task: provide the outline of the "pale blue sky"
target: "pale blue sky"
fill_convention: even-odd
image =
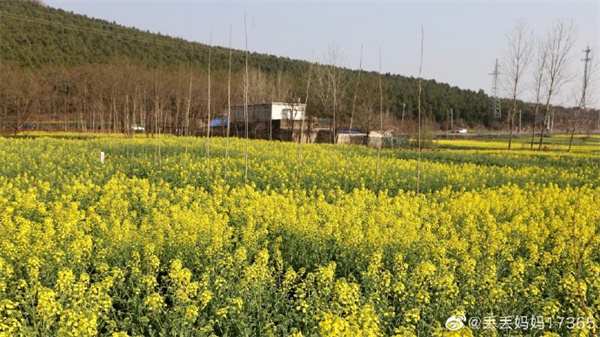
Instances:
[[[229,42],[229,26],[233,26],[233,48],[244,49],[244,12],[247,16],[249,49],[253,51],[306,60],[325,61],[325,54],[331,44],[336,44],[345,55],[345,66],[358,69],[361,43],[363,47],[363,69],[378,71],[379,67],[379,47],[382,52],[382,71],[414,77],[418,76],[421,24],[425,30],[423,76],[463,88],[475,90],[482,89],[489,93],[491,88],[491,73],[496,58],[502,58],[506,45],[506,36],[519,18],[526,18],[536,35],[542,36],[556,17],[576,20],[579,37],[573,51],[572,73],[575,79],[563,88],[557,104],[575,105],[574,93],[580,85],[583,68],[583,49],[589,44],[594,54],[598,53],[600,42],[600,5],[598,1],[340,1],[321,2],[311,1],[92,1],[83,0],[73,1],[45,0],[51,6],[122,24],[204,43],[209,43],[212,35],[212,44],[226,47]],[[593,85],[594,107],[599,105],[600,80]]]

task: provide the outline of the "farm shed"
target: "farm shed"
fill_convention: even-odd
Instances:
[[[272,139],[285,140],[289,141],[299,137],[301,121],[305,119],[306,114],[306,104],[286,102],[271,102],[271,103],[251,105],[247,106],[247,118],[249,130],[249,137],[260,139]],[[245,117],[244,106],[232,106],[230,117],[231,135],[241,136],[244,132],[246,119]]]
[[[336,142],[339,144],[365,144],[368,138],[367,134],[357,130],[338,130],[336,137]]]
[[[298,103],[272,102],[273,103],[250,105],[248,107],[248,122],[251,123],[277,121],[291,122],[292,121],[300,121],[305,118],[306,104]],[[245,123],[244,106],[233,106],[231,109],[231,123]]]

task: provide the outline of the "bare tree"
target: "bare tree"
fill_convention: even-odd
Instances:
[[[14,68],[9,68],[3,75],[3,80],[7,81],[10,85],[6,86],[4,96],[6,100],[6,105],[5,109],[15,117],[13,125],[14,136],[25,126],[29,119],[35,112],[39,110],[39,84],[34,73],[27,71],[20,71]]]
[[[338,125],[337,120],[340,114],[339,113],[346,86],[344,83],[343,73],[342,69],[345,57],[337,45],[330,45],[329,49],[326,55],[326,65],[322,65],[316,69],[315,74],[316,75],[314,88],[316,96],[325,113],[331,117],[331,129],[332,135],[331,142],[335,143],[335,137]]]
[[[541,41],[538,40],[536,44],[536,50],[535,63],[536,61],[534,76],[534,84],[535,98],[534,113],[531,138],[530,149],[533,149],[537,120],[542,98],[542,89],[544,81],[544,69],[545,69],[548,56],[548,51],[542,46]]]
[[[357,105],[357,109],[355,117],[357,123],[365,133],[369,134],[370,131],[377,129],[383,132],[383,115],[382,111],[384,102],[382,83],[381,76],[377,77],[372,76],[368,77],[366,75],[360,90]]]
[[[276,88],[273,89],[274,97],[277,101],[285,103],[284,113],[281,120],[286,122],[287,129],[290,135],[290,141],[295,142],[294,138],[296,125],[295,123],[299,116],[302,116],[302,120],[306,117],[305,104],[307,103],[302,104],[300,97],[304,96],[305,94],[299,85],[296,89],[290,79],[282,79],[279,73]],[[272,140],[272,124],[269,127],[269,139]],[[298,141],[300,142],[302,138],[301,132],[298,136]],[[309,76],[312,69],[312,63],[309,69]],[[308,83],[310,83],[310,79],[308,79]]]
[[[577,33],[573,20],[557,19],[553,25],[547,32],[543,46],[548,52],[547,62],[545,63],[546,85],[545,91],[547,93],[541,132],[538,150],[542,150],[544,132],[547,127],[552,132],[553,124],[553,113],[551,117],[550,105],[554,96],[559,90],[569,79],[568,69],[571,59],[571,50],[576,39]]]
[[[248,80],[249,89],[248,98],[250,104],[258,104],[269,103],[273,98],[273,88],[269,84],[269,80],[266,73],[259,69],[249,69]]]
[[[508,149],[511,149],[514,127],[514,118],[517,108],[517,102],[519,97],[523,90],[522,81],[530,62],[531,54],[531,47],[532,33],[525,19],[520,19],[515,25],[511,32],[507,36],[508,43],[505,69],[507,89],[511,92],[512,105],[508,112],[508,122],[510,131],[509,136]]]

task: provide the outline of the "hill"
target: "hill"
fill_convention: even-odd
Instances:
[[[122,110],[139,110],[133,120],[148,122],[149,105],[164,112],[164,117],[153,117],[157,123],[182,123],[182,110],[189,110],[192,125],[199,125],[208,111],[206,84],[210,59],[212,95],[216,95],[211,107],[211,111],[223,111],[225,101],[229,63],[229,50],[144,31],[26,1],[8,0],[0,2],[0,59],[5,77],[21,83],[4,87],[2,105],[4,112],[4,125],[23,124],[23,117],[38,114],[71,121],[76,117],[83,129],[92,118],[90,106],[102,107],[102,115],[97,118],[105,120],[112,119],[111,126],[128,124]],[[423,108],[425,119],[432,129],[449,125],[450,108],[454,113],[454,125],[491,127],[495,124],[488,107],[489,98],[483,91],[475,92],[430,80],[423,83]],[[411,119],[417,114],[416,79],[387,73],[381,77],[384,90],[384,106],[380,108],[379,74],[371,72],[361,74],[357,109],[359,125],[362,129],[373,129],[378,111],[382,108],[390,117],[385,122],[394,126],[394,120]],[[251,52],[249,56],[251,102],[305,99],[307,75],[311,68],[309,62]],[[318,65],[310,72],[314,78],[308,108],[315,116],[330,120],[335,115],[337,125],[348,124],[348,117],[358,75],[358,71]],[[246,53],[235,49],[232,53],[233,103],[240,103]],[[24,104],[15,91],[16,87],[35,88],[45,99]],[[104,91],[133,86],[139,91],[155,91],[155,95],[141,94],[135,107],[134,91],[112,97]],[[334,114],[330,103],[332,84],[331,71],[336,71],[339,98],[338,113]],[[189,107],[184,103],[189,100],[194,100]],[[187,85],[191,77],[195,85]],[[127,77],[128,84],[119,80]],[[524,120],[530,117],[525,111]]]

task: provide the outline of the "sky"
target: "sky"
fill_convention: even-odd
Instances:
[[[507,48],[507,36],[519,19],[525,19],[536,37],[543,37],[556,19],[575,20],[578,36],[572,51],[570,73],[572,80],[562,87],[554,103],[569,106],[577,105],[577,96],[582,84],[584,49],[590,46],[594,65],[598,65],[600,46],[600,1],[341,1],[152,1],[134,1],[44,0],[47,5],[132,27],[212,45],[228,47],[230,27],[232,31],[232,48],[245,49],[245,16],[249,51],[323,63],[331,62],[326,54],[334,47],[342,54],[342,66],[358,70],[362,58],[362,69],[370,70],[415,77],[419,75],[422,30],[423,34],[423,54],[422,77],[466,89],[477,90],[482,89],[490,95],[495,59],[504,62]],[[588,107],[600,107],[600,83],[597,69],[590,91]],[[532,89],[522,93],[523,100],[533,100]],[[508,92],[500,88],[500,96],[509,96]],[[532,75],[525,78],[530,82]]]

